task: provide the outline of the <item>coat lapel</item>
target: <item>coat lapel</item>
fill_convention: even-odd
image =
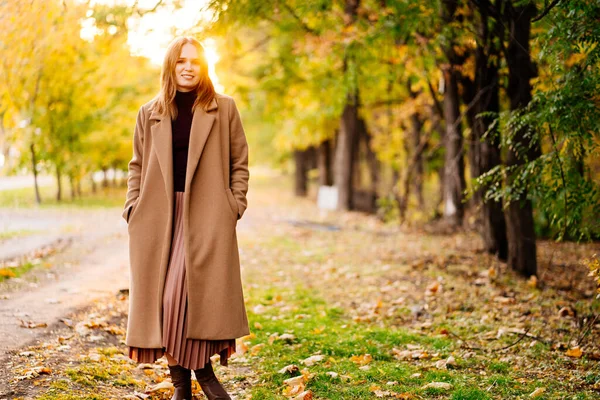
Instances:
[[[151,126],[152,141],[155,152],[156,152],[163,178],[167,195],[171,197],[173,190],[173,171],[172,148],[172,134],[170,118],[159,115],[153,112],[150,117],[150,120],[159,120]]]
[[[215,115],[208,112],[219,108],[214,97],[206,109],[197,108],[194,112],[192,120],[186,173],[185,191],[187,192],[200,157],[212,128],[215,119]],[[154,150],[156,151],[166,190],[171,205],[172,205],[173,179],[172,136],[171,121],[168,117],[152,112],[149,120],[158,120],[151,127],[151,131]]]
[[[215,118],[215,114],[208,112],[217,109],[217,103],[214,97],[206,109],[197,108],[194,112],[192,120],[186,172],[185,191],[189,191],[190,185],[201,155],[213,125]]]

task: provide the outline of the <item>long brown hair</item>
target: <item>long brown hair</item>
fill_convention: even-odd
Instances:
[[[195,90],[197,94],[197,98],[193,106],[192,110],[199,106],[206,108],[215,96],[215,90],[208,73],[208,65],[205,54],[204,48],[199,41],[192,37],[183,36],[175,39],[170,43],[164,58],[161,74],[161,88],[154,106],[154,110],[163,116],[168,115],[173,121],[177,116],[177,107],[175,103],[175,97],[177,89],[175,68],[183,46],[188,43],[194,44],[198,52],[201,64],[200,67],[200,79],[198,85]]]

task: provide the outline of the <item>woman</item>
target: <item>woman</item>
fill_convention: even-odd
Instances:
[[[151,363],[165,354],[176,391],[172,400],[192,399],[191,369],[208,399],[231,399],[213,373],[210,356],[219,353],[221,365],[227,365],[227,359],[235,350],[235,338],[250,334],[242,292],[236,230],[237,221],[247,209],[248,172],[248,146],[236,104],[231,97],[216,93],[209,77],[203,46],[191,37],[179,37],[171,43],[164,58],[159,95],[139,109],[133,140],[133,157],[129,163],[128,188],[123,214],[128,223],[130,259],[130,300],[126,342],[130,358],[138,362]]]

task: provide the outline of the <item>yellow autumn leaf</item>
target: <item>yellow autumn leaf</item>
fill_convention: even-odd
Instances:
[[[260,351],[265,345],[264,343],[260,343],[260,344],[255,345],[251,347],[250,352],[250,354],[254,356],[258,354]]]
[[[357,356],[353,356],[349,359],[355,363],[359,365],[364,365],[369,364],[372,360],[372,356],[369,354],[365,354],[363,355]]]
[[[572,67],[574,65],[579,63],[586,58],[586,54],[578,53],[574,53],[565,61],[565,65],[568,67]]]
[[[16,277],[16,274],[10,269],[6,268],[2,268],[1,270],[0,268],[0,276],[9,278]]]
[[[583,354],[582,350],[578,347],[574,347],[566,351],[566,355],[570,357],[579,358],[583,355]]]
[[[322,327],[317,327],[312,330],[311,333],[316,334],[320,334],[324,332],[325,328],[325,326],[320,326]]]

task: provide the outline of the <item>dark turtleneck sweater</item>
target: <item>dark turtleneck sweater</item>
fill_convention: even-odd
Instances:
[[[172,134],[173,166],[174,191],[185,191],[185,186],[186,172],[191,126],[193,113],[192,112],[192,107],[196,98],[196,91],[184,92],[176,91],[175,102],[178,109],[178,115],[176,119],[172,121]]]

